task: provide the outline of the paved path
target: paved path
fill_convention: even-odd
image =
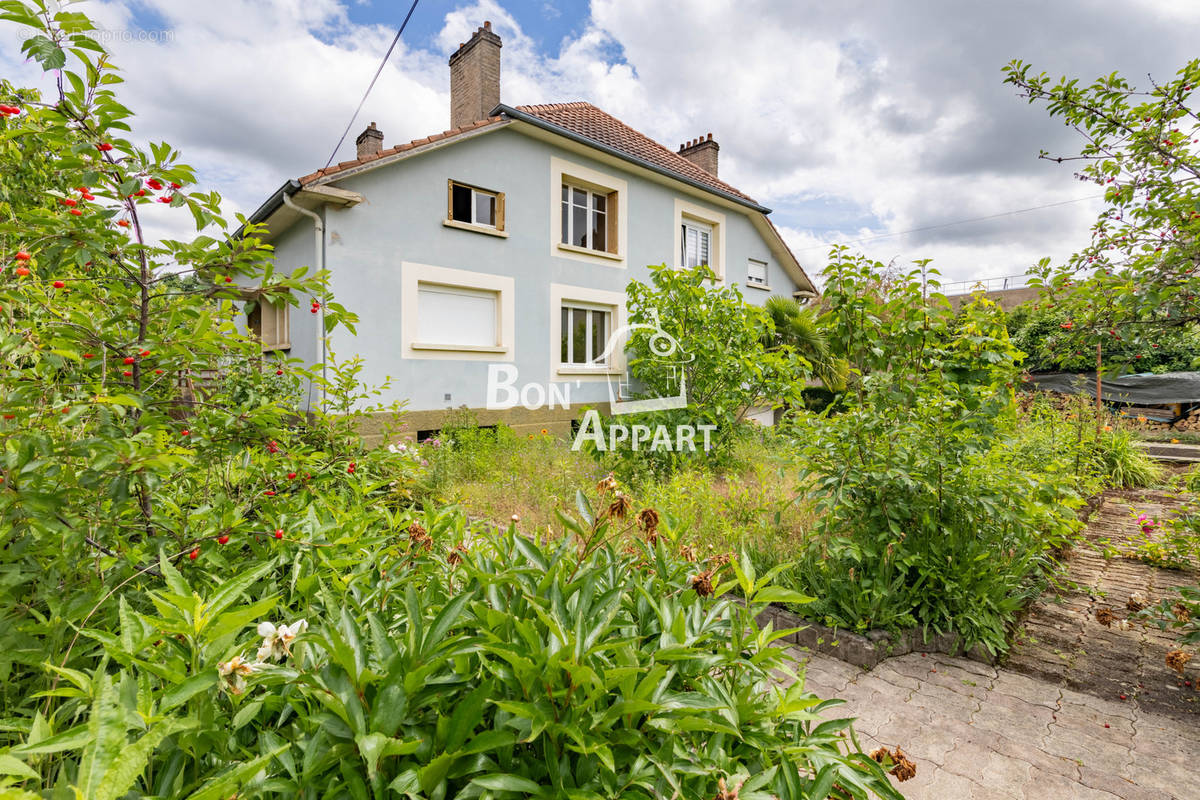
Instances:
[[[1085,530],[1084,541],[1075,547],[1068,561],[1068,576],[1061,589],[1048,591],[1034,604],[1003,665],[1013,670],[1104,699],[1136,698],[1140,710],[1170,715],[1200,727],[1200,694],[1192,678],[1200,679],[1200,669],[1192,666],[1182,678],[1165,665],[1166,654],[1177,647],[1177,634],[1134,621],[1121,624],[1130,614],[1126,604],[1135,591],[1152,601],[1175,597],[1175,587],[1196,584],[1200,577],[1195,570],[1165,570],[1123,557],[1104,558],[1103,550],[1127,551],[1139,534],[1136,516],[1142,512],[1159,521],[1178,511],[1184,503],[1178,496],[1149,489],[1110,493]],[[1116,620],[1107,627],[1097,621],[1097,611],[1107,610]]]
[[[839,697],[847,702],[829,712],[830,717],[854,716],[864,749],[899,746],[917,765],[916,777],[898,786],[909,800],[978,800],[998,798],[1032,800],[1200,800],[1200,684],[1195,667],[1182,677],[1165,667],[1165,654],[1175,647],[1176,636],[1133,622],[1119,624],[1129,613],[1125,605],[1135,591],[1157,599],[1173,596],[1173,587],[1197,581],[1196,570],[1161,570],[1130,559],[1104,557],[1104,547],[1121,551],[1138,532],[1136,513],[1145,512],[1158,520],[1178,510],[1182,500],[1170,494],[1143,490],[1112,493],[1093,517],[1068,562],[1068,576],[1061,589],[1051,589],[1032,606],[1004,663],[998,668],[959,658],[914,654],[884,661],[868,673],[839,660],[793,648],[793,656],[806,667],[806,687],[821,697]],[[1108,609],[1117,620],[1106,628],[1095,619],[1099,609]]]
[[[868,751],[878,746],[901,747],[917,765],[917,777],[898,786],[908,800],[989,800],[996,798],[1039,800],[1196,800],[1200,797],[1200,727],[1140,709],[1136,701],[1111,701],[1058,686],[1012,671],[948,656],[912,654],[883,662],[868,672],[824,655],[811,655],[796,648],[792,653],[806,669],[806,687],[822,697],[839,697],[847,702],[825,713],[830,717],[855,716],[862,746]]]

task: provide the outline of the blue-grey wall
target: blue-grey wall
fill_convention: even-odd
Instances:
[[[509,129],[501,129],[336,182],[335,186],[363,194],[365,201],[351,208],[326,208],[326,267],[331,271],[334,299],[360,316],[357,337],[338,329],[330,344],[339,361],[360,355],[367,365],[361,376],[368,385],[392,378],[392,387],[380,400],[407,399],[410,411],[485,406],[487,361],[401,359],[401,261],[515,277],[515,364],[520,373],[519,384],[567,380],[564,376],[552,376],[549,348],[551,282],[621,292],[631,279],[648,280],[647,265],[675,261],[675,199],[679,197],[725,215],[725,281],[738,283],[748,301],[761,304],[771,293],[789,295],[797,289],[747,215],[729,207],[706,204],[701,199]],[[551,255],[550,187],[552,155],[627,180],[628,269]],[[445,227],[447,178],[477,185],[506,194],[505,238]],[[305,217],[274,241],[281,271],[312,263],[312,222]],[[304,300],[292,316],[293,355],[310,360],[315,356],[316,320]],[[606,383],[593,382],[571,387],[573,404],[608,400]],[[747,259],[767,261],[769,292],[745,285]]]

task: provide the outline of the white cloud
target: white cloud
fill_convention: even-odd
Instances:
[[[555,7],[588,15],[556,52],[544,53],[502,1],[458,3],[445,14],[432,51],[399,45],[338,156],[352,157],[354,136],[373,119],[390,145],[440,131],[448,126],[448,54],[487,18],[504,41],[502,100],[511,104],[587,99],[669,146],[711,131],[721,144],[721,176],[777,210],[776,220],[810,272],[823,263],[821,243],[871,238],[859,246],[881,261],[931,256],[950,278],[1019,272],[1044,254],[1060,259],[1085,242],[1097,205],[1085,202],[900,236],[871,237],[1087,196],[1095,189],[1072,180],[1068,169],[1036,160],[1038,149],[1071,150],[1075,136],[1001,83],[1000,66],[1017,56],[1051,72],[1089,78],[1117,69],[1136,80],[1148,72],[1168,76],[1192,55],[1189,21],[1200,21],[1200,5],[1169,0],[1135,0],[1122,4],[1075,0],[964,4],[955,0],[789,2],[714,0],[593,0],[587,13],[578,4]],[[109,0],[84,6],[107,30],[120,31],[147,17],[170,32],[165,42],[111,41],[126,78],[121,98],[139,113],[137,131],[147,140],[170,140],[239,211],[249,212],[285,180],[323,166],[395,31],[351,23],[346,0],[211,0]],[[47,86],[37,69],[8,47],[0,49],[0,69],[13,80]],[[14,41],[10,25],[0,33]]]

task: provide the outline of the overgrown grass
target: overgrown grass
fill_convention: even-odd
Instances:
[[[697,555],[746,551],[757,566],[768,566],[797,557],[811,523],[811,506],[798,497],[798,454],[786,439],[750,428],[735,444],[731,466],[715,470],[698,463],[662,480],[650,479],[620,488],[633,500],[634,510],[653,507],[662,517],[661,529],[680,547],[687,546]],[[525,529],[555,535],[562,532],[555,511],[574,513],[576,492],[591,487],[610,472],[607,465],[570,448],[570,443],[552,435],[520,436],[508,428],[482,429],[467,426],[448,431],[432,454],[422,497],[429,503],[456,503],[471,516],[504,523],[516,514]]]

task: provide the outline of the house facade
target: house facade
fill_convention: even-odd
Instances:
[[[607,341],[626,324],[625,288],[632,279],[649,280],[648,264],[709,265],[723,282],[738,284],[748,302],[761,304],[772,294],[811,296],[816,291],[768,218],[768,210],[717,177],[718,146],[709,134],[671,151],[586,102],[512,107],[499,102],[500,40],[485,23],[451,58],[452,129],[417,141],[387,148],[374,122],[357,138],[358,157],[286,183],[250,218],[267,226],[280,271],[327,268],[333,297],[360,317],[357,337],[341,329],[324,338],[322,313],[310,314],[306,297],[297,308],[263,306],[254,322],[265,347],[315,364],[361,356],[367,385],[392,380],[385,398],[406,400],[409,432],[437,430],[450,410],[467,406],[483,425],[503,421],[519,430],[567,432],[586,406],[605,407],[625,367],[621,347],[605,354]]]

